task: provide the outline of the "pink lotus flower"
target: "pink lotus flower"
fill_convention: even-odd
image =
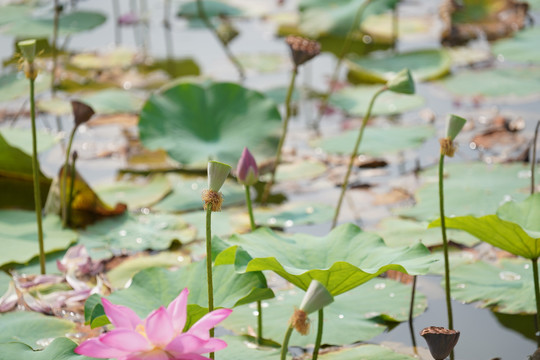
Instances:
[[[245,147],[237,165],[237,178],[239,183],[247,186],[251,186],[255,184],[258,180],[258,168],[256,162],[254,158],[247,148]]]
[[[96,358],[116,358],[120,360],[204,360],[208,358],[200,354],[213,352],[223,349],[228,345],[222,340],[209,337],[209,330],[229,316],[232,310],[228,309],[221,309],[213,311],[205,315],[186,332],[182,332],[186,322],[188,289],[186,288],[180,294],[167,308],[163,306],[149,314],[147,318],[143,321],[128,307],[113,304],[106,299],[101,299],[107,316],[115,328],[109,332],[84,342],[75,349],[75,353]]]

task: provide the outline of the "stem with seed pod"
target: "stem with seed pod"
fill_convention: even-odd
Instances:
[[[536,332],[537,346],[540,347],[540,289],[538,267],[538,258],[535,258],[531,260],[532,262],[534,283],[536,303],[537,312],[536,315]],[[540,121],[538,121],[535,129],[535,133],[533,143],[532,155],[531,168],[531,195],[535,194],[535,186],[536,188],[535,179],[536,152],[537,148],[538,133],[540,126]]]
[[[312,357],[312,360],[317,360],[322,339],[323,330],[324,314],[322,307],[318,312],[318,325],[316,339]]]
[[[290,325],[287,330],[285,335],[281,350],[281,355],[280,359],[282,360],[286,360],[286,356],[288,352],[288,344],[293,331],[293,327],[294,326]]]
[[[207,278],[208,300],[208,309],[209,313],[214,310],[213,287],[212,263],[211,240],[211,217],[213,206],[212,202],[207,204],[206,215],[206,260]],[[213,338],[214,336],[214,331],[213,327],[210,331],[210,337]],[[210,353],[210,358],[214,360],[214,352]]]
[[[531,195],[534,194],[536,185],[535,182],[535,174],[536,158],[537,146],[538,134],[540,126],[540,121],[538,121],[536,125],[534,136],[532,152],[531,171]]]

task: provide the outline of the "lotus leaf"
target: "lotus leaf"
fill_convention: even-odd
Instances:
[[[132,65],[136,52],[131,49],[120,47],[114,49],[111,51],[104,54],[84,53],[75,54],[70,60],[70,64],[81,69],[88,69],[107,70],[113,68],[126,68]]]
[[[8,289],[9,285],[12,280],[12,277],[2,271],[0,271],[0,297],[5,294]]]
[[[0,102],[9,101],[29,94],[29,81],[25,78],[24,73],[20,72],[18,73],[8,73],[0,76]],[[49,74],[41,71],[35,81],[35,93],[38,94],[49,89],[51,80]]]
[[[540,63],[540,51],[536,43],[536,42],[540,36],[540,29],[536,27],[521,31],[512,38],[500,40],[493,45],[492,50],[495,56],[502,55],[504,60],[525,63]]]
[[[27,5],[2,5],[2,11],[0,14],[0,26],[12,22],[21,20],[27,17],[31,12],[33,8]]]
[[[221,15],[228,16],[239,16],[243,14],[241,10],[238,8],[221,1],[210,0],[206,0],[202,2],[204,11],[207,17],[217,17]],[[182,3],[176,15],[180,17],[193,18],[199,18],[199,13],[196,1],[190,1]]]
[[[259,359],[264,360],[270,359],[274,360],[279,358],[280,354],[279,350],[268,348],[258,348],[254,343],[247,340],[242,336],[232,336],[228,335],[219,338],[226,342],[228,346],[224,349],[219,351],[218,357],[224,359],[247,360]],[[287,356],[287,359],[291,359],[291,356]]]
[[[284,104],[286,100],[286,96],[288,91],[288,87],[277,87],[265,91],[264,94],[269,98],[273,100],[277,104]],[[294,102],[298,102],[301,98],[300,93],[298,89],[294,89],[292,95],[291,100],[294,104]]]
[[[13,128],[0,128],[0,133],[8,143],[12,146],[20,149],[27,154],[31,154],[33,150],[31,144],[32,134],[29,129]],[[45,151],[49,149],[57,143],[57,139],[54,135],[47,131],[41,130],[37,130],[37,149],[38,153]]]
[[[344,224],[334,229],[325,237],[317,237],[305,234],[280,235],[267,228],[261,228],[249,234],[232,236],[228,241],[231,247],[217,256],[216,264],[234,264],[238,272],[271,270],[305,291],[312,279],[318,280],[334,296],[348,291],[389,270],[396,270],[414,275],[427,272],[432,259],[426,247],[419,243],[410,247],[396,248],[388,248],[382,239],[374,234],[364,232],[353,224]]]
[[[250,230],[250,225],[248,216],[245,210],[232,209],[222,212],[213,214],[212,219],[212,234],[222,237],[227,237],[236,232],[245,232]],[[195,234],[195,238],[198,240],[205,239],[206,226],[205,211],[201,210],[183,214],[179,217],[185,222],[196,229]]]
[[[499,264],[490,264],[482,261],[457,267],[452,270],[451,284],[452,288],[452,296],[457,300],[468,303],[480,301],[481,307],[493,307],[494,311],[511,314],[536,313],[536,308],[534,292],[534,284],[530,261],[519,259],[502,259]]]
[[[540,219],[540,193],[537,193],[530,196],[522,202],[518,202],[512,201],[504,203],[497,211],[497,216],[501,219],[518,224],[529,236],[533,237],[540,238],[540,222],[537,220]]]
[[[152,95],[144,106],[140,116],[139,131],[142,144],[151,150],[165,149],[171,157],[183,164],[204,168],[209,158],[230,164],[236,164],[242,152],[243,148],[247,146],[256,158],[263,159],[274,155],[281,123],[281,118],[274,102],[261,94],[232,83],[211,83],[205,86],[191,83],[180,83],[160,93]]]
[[[416,81],[425,81],[437,79],[449,73],[452,61],[450,57],[445,50],[437,49],[431,49],[429,50],[420,50],[381,57],[374,56],[364,57],[352,56],[348,58],[347,63],[349,70],[348,78],[354,82],[381,83],[385,83],[396,75],[400,71],[405,68],[409,69],[413,77]]]
[[[98,187],[95,189],[99,197],[107,203],[124,203],[132,210],[147,207],[159,201],[171,191],[171,184],[165,176],[155,176],[147,181],[146,183],[141,183],[134,181],[119,181],[109,185]]]
[[[407,321],[410,302],[411,287],[392,280],[382,279],[373,279],[362,286],[336,297],[334,302],[324,309],[324,315],[325,323],[323,339],[324,344],[349,344],[359,341],[366,341],[382,333],[388,329],[384,321],[398,322]],[[263,301],[263,311],[264,333],[266,338],[281,341],[288,325],[287,319],[300,304],[304,295],[303,291],[296,289],[276,292],[276,298]],[[248,306],[238,307],[221,326],[240,334],[244,334],[255,328],[257,323],[256,308],[255,303]],[[316,331],[313,331],[316,319],[315,313],[311,316],[312,324],[312,329],[306,337],[294,332],[289,345],[306,346],[315,342]],[[424,295],[417,293],[415,315],[421,314],[428,306]]]
[[[306,204],[297,203],[295,204],[287,204],[281,207],[275,208],[256,208],[254,214],[257,224],[270,227],[279,227],[283,228],[301,225],[313,224],[327,222],[331,221],[334,211],[334,206],[323,204]]]
[[[393,14],[389,13],[383,13],[383,14],[371,16],[365,19],[362,23],[361,27],[362,31],[368,34],[372,37],[375,42],[384,42],[391,43],[394,36],[392,24],[394,20]],[[428,33],[433,24],[430,18],[418,16],[400,16],[398,24],[398,32],[400,39],[424,35]]]
[[[379,156],[418,147],[426,140],[434,135],[434,130],[432,126],[418,125],[420,126],[400,127],[395,126],[393,127],[382,128],[366,127],[363,140],[359,152],[373,156]],[[358,135],[358,130],[351,130],[339,135],[315,141],[310,145],[318,147],[329,153],[349,154],[353,150],[352,145]]]
[[[57,338],[43,350],[36,351],[24,343],[14,342],[4,344],[0,344],[0,360],[24,359],[28,360],[95,360],[91,358],[74,353],[74,350],[77,346],[77,344],[69,339],[62,337]]]
[[[323,162],[316,160],[305,160],[292,163],[288,163],[280,164],[277,170],[276,174],[276,178],[278,182],[298,180],[307,180],[315,178],[320,176],[324,174],[327,170],[327,166]],[[262,177],[264,180],[269,179],[269,174]]]
[[[286,69],[289,65],[289,59],[280,54],[265,53],[253,54],[248,54],[240,54],[238,58],[242,65],[247,69],[253,70],[260,73],[271,73]]]
[[[341,349],[335,352],[331,352],[321,355],[319,359],[324,360],[377,360],[381,359],[388,360],[412,360],[417,358],[395,352],[388,348],[379,345],[365,344],[357,347]]]
[[[150,63],[146,63],[139,65],[139,69],[143,72],[149,72],[159,70],[163,70],[172,78],[186,77],[193,76],[200,76],[200,69],[198,65],[193,58],[181,58],[177,59],[171,58],[166,58],[164,59],[157,59]]]

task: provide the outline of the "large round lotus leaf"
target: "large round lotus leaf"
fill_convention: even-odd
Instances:
[[[382,359],[387,360],[413,360],[417,358],[402,354],[401,354],[383,346],[368,344],[356,347],[350,348],[346,348],[333,352],[326,353],[319,356],[321,360],[378,360]]]
[[[0,266],[11,263],[26,263],[39,253],[36,217],[35,212],[18,210],[2,210],[0,213],[0,242],[2,245],[2,250],[0,253]],[[60,218],[54,215],[50,215],[43,218],[44,248],[47,253],[65,249],[72,243],[77,240],[77,235],[74,231],[63,229]]]
[[[237,163],[244,147],[248,147],[256,158],[262,159],[275,155],[277,140],[281,125],[281,118],[274,102],[261,94],[232,83],[212,83],[206,86],[190,83],[183,83],[172,87],[161,93],[152,95],[143,108],[140,116],[139,131],[142,144],[151,150],[165,149],[171,157],[183,164],[205,168],[208,160],[212,159],[233,165]]]
[[[419,243],[410,247],[398,248],[390,248],[385,245],[383,240],[375,234],[364,232],[354,224],[345,224],[333,229],[327,236],[319,237],[298,233],[291,235],[280,235],[267,228],[261,228],[251,233],[243,235],[233,235],[228,241],[231,247],[220,254],[216,260],[216,264],[235,264],[238,271],[253,271],[272,270],[284,279],[306,291],[312,279],[317,280],[326,287],[331,294],[336,295],[346,292],[389,270],[394,270],[412,274],[421,274],[427,271],[432,260],[426,247]]]
[[[213,213],[212,218],[212,233],[214,236],[227,237],[234,233],[238,233],[245,232],[250,230],[250,225],[247,210],[230,209],[217,213]],[[181,219],[196,229],[196,233],[195,238],[198,240],[204,240],[206,237],[206,211],[202,210],[187,213],[180,215]]]
[[[171,190],[171,184],[165,176],[155,176],[146,182],[128,181],[120,181],[104,186],[96,187],[95,190],[98,195],[104,202],[112,204],[121,203],[125,203],[129,209],[133,210],[144,207],[147,207],[157,202],[167,195]]]
[[[228,336],[219,337],[227,343],[227,347],[216,354],[219,359],[249,360],[271,360],[275,360],[280,358],[280,349],[264,348],[259,348],[252,342],[247,341],[243,336],[236,336],[226,335]],[[291,356],[287,355],[287,359],[291,359]]]
[[[198,210],[203,209],[203,202],[201,198],[201,194],[203,190],[208,188],[207,178],[195,177],[169,176],[172,186],[172,193],[154,206],[153,209],[160,211],[178,212],[183,211]],[[234,181],[227,180],[221,190],[224,200],[222,207],[227,207],[244,203],[245,201],[245,192],[243,188]]]
[[[457,300],[468,303],[480,301],[481,307],[493,307],[495,311],[512,314],[527,313],[531,314],[536,312],[532,266],[530,261],[518,259],[502,259],[499,265],[488,264],[482,261],[457,267],[452,270],[451,278],[452,296]]]
[[[0,344],[0,360],[11,360],[15,359],[36,360],[93,360],[94,358],[79,355],[73,352],[78,345],[74,342],[64,337],[57,338],[43,350],[34,351],[32,348],[25,344],[20,342],[15,342]]]
[[[318,37],[322,35],[333,35],[343,37],[347,35],[354,22],[355,15],[366,0],[301,0],[298,5],[300,12],[300,31],[305,34],[311,37]],[[378,0],[370,3],[363,11],[361,21],[372,15],[384,13],[395,6],[399,0]]]
[[[242,15],[242,11],[238,8],[221,1],[210,0],[206,0],[202,2],[204,11],[207,17],[216,17],[221,15],[230,16],[238,16]],[[199,13],[197,1],[189,1],[181,4],[180,8],[178,9],[177,16],[181,17],[192,18],[199,18]]]
[[[52,13],[44,16],[34,17],[28,17],[7,23],[3,32],[20,37],[44,37],[53,35],[53,31],[54,17]],[[59,21],[58,34],[62,36],[69,35],[93,29],[103,24],[106,20],[106,16],[99,12],[81,11],[76,11],[65,15],[61,15]]]
[[[394,17],[392,13],[388,12],[383,14],[371,16],[363,21],[361,27],[362,31],[368,34],[377,42],[381,41],[389,43],[393,40],[394,33],[394,29],[393,25]],[[400,15],[398,25],[398,35],[400,39],[416,36],[424,35],[429,32],[433,24],[433,20],[428,17],[414,16],[402,16]]]
[[[540,193],[535,193],[522,202],[516,202],[512,201],[504,204],[497,210],[497,216],[504,220],[518,224],[526,233],[532,237],[540,238]]]
[[[540,63],[540,50],[536,43],[540,37],[540,28],[535,27],[518,33],[512,38],[502,40],[498,41],[493,45],[492,50],[495,56],[502,55],[506,61],[512,61],[526,63]]]
[[[443,81],[444,86],[451,92],[457,96],[474,96],[497,97],[516,101],[525,100],[530,96],[537,96],[540,92],[540,67],[529,67],[525,69],[516,68],[512,69],[498,69],[478,71],[467,71],[461,72]]]
[[[71,57],[69,64],[77,67],[81,69],[88,69],[109,70],[112,68],[126,68],[133,64],[134,57],[136,56],[136,52],[132,49],[122,47],[118,47],[104,54],[88,53],[80,53]]]
[[[162,250],[167,249],[174,240],[182,242],[189,242],[193,240],[195,235],[195,229],[189,226],[177,216],[165,214],[159,214],[137,215],[126,214],[112,218],[108,218],[88,227],[80,233],[80,237],[79,242],[86,246],[92,258],[97,259],[107,258],[125,251],[138,251],[147,249]]]
[[[502,202],[512,199],[521,200],[526,198],[529,190],[530,182],[530,170],[528,166],[521,164],[494,164],[490,165],[483,163],[447,163],[445,167],[445,178],[444,183],[446,216],[452,216],[471,215],[478,216],[493,214]],[[434,166],[420,173],[425,184],[415,193],[416,202],[415,206],[397,211],[400,215],[426,221],[435,219],[439,217],[438,181],[438,167]]]
[[[380,88],[380,86],[367,86],[346,87],[333,94],[330,99],[329,104],[338,108],[349,114],[359,116],[364,116],[371,100],[373,96]],[[372,109],[372,115],[391,115],[401,113],[418,108],[424,104],[424,98],[419,95],[409,95],[399,94],[387,91],[377,97]]]
[[[461,249],[451,246],[449,248],[449,263],[450,271],[457,267],[466,264],[470,264],[475,262],[478,260],[473,251],[462,251]],[[433,257],[438,260],[431,265],[429,272],[429,274],[444,276],[445,270],[444,249],[441,247],[432,250]]]
[[[27,5],[2,5],[2,10],[0,13],[0,26],[8,23],[22,20],[26,18],[31,12],[33,8]]]
[[[386,53],[384,57],[378,56],[360,57],[356,56],[352,56],[347,59],[347,64],[349,68],[349,79],[356,82],[379,83],[385,83],[394,77],[397,73],[405,68],[409,69],[414,79],[418,81],[424,81],[436,79],[445,75],[450,71],[451,63],[451,59],[444,49],[431,49],[429,50],[420,50],[396,54]]]
[[[281,54],[263,53],[254,54],[250,53],[245,53],[237,56],[238,59],[243,66],[248,70],[252,70],[259,73],[271,73],[276,72],[280,70],[287,69],[287,67],[290,67],[290,62],[289,58]]]
[[[0,76],[0,102],[12,100],[24,96],[29,96],[29,81],[21,71],[20,73],[9,73]],[[50,74],[41,71],[35,81],[35,93],[37,94],[50,88]]]
[[[4,138],[10,145],[18,148],[28,154],[32,154],[32,134],[30,129],[12,128],[2,128],[0,131],[1,134]],[[57,141],[57,137],[49,132],[42,130],[37,130],[37,149],[38,153],[50,149]]]
[[[392,280],[382,279],[377,278],[345,294],[335,297],[335,302],[324,308],[324,326],[323,343],[339,345],[368,340],[384,332],[388,327],[384,325],[384,321],[398,322],[407,321],[411,294],[411,287]],[[300,304],[305,293],[298,289],[277,292],[275,298],[263,302],[263,313],[264,337],[278,342],[282,341],[288,324],[287,320]],[[237,308],[221,325],[239,334],[244,334],[257,327],[256,304]],[[311,325],[311,332],[305,337],[294,331],[289,345],[304,346],[315,343],[317,314],[310,314]],[[427,302],[424,295],[417,292],[415,302],[415,316],[424,312],[427,307]]]
[[[320,176],[326,172],[327,166],[323,162],[315,160],[301,160],[296,162],[290,163],[280,164],[277,170],[276,175],[276,181],[280,182],[287,181],[309,180]],[[263,180],[269,180],[270,176],[269,174],[262,177]]]
[[[35,349],[43,348],[48,342],[50,338],[60,337],[65,335],[74,331],[75,327],[74,323],[70,321],[40,314],[40,313],[22,311],[9,313],[0,316],[0,344],[12,342],[21,342]],[[20,355],[15,358],[22,358]]]
[[[379,156],[418,147],[425,141],[434,135],[435,130],[432,126],[419,125],[421,126],[400,127],[396,126],[383,128],[366,127],[359,149],[359,153],[375,156]],[[330,153],[349,154],[353,151],[353,147],[358,135],[358,130],[352,130],[336,136],[315,141],[310,145],[320,148],[326,152]]]
[[[392,247],[399,246],[405,246],[413,244],[419,241],[428,247],[442,245],[442,236],[440,228],[428,228],[428,222],[409,220],[389,217],[383,220],[379,225],[380,230],[376,231],[384,240],[387,245]],[[447,235],[449,241],[469,247],[473,247],[480,242],[480,240],[464,231],[456,230],[448,230]]]
[[[285,228],[300,225],[306,225],[327,222],[331,221],[334,214],[334,207],[326,204],[311,204],[289,203],[281,207],[275,208],[255,208],[254,213],[255,220],[258,225],[273,227],[278,227]]]

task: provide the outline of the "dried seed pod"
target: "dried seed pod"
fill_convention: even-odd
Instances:
[[[460,332],[455,330],[451,330],[441,327],[430,326],[430,327],[425,328],[421,331],[420,335],[425,338],[429,348],[431,354],[435,360],[443,360],[447,358],[459,340]]]
[[[72,110],[74,117],[75,125],[78,126],[87,122],[95,113],[92,107],[82,102],[75,100],[74,100],[70,102],[72,106]]]
[[[301,65],[310,60],[319,54],[321,50],[321,45],[316,41],[297,36],[291,36],[286,37],[286,41],[289,46],[291,50],[292,57],[296,68]]]

